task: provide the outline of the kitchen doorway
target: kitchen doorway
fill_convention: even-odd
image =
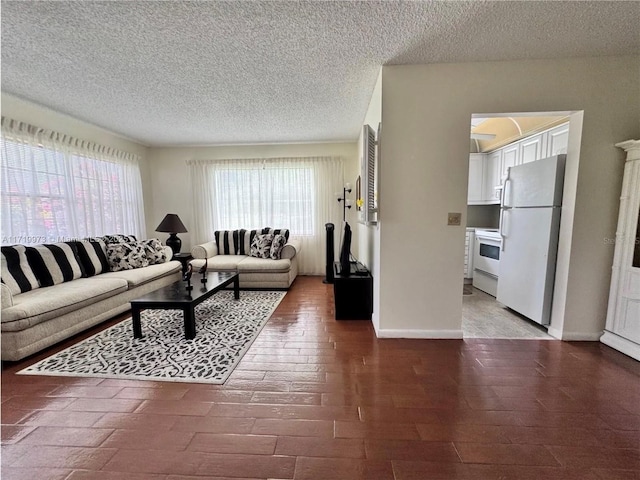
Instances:
[[[507,186],[514,188],[509,178],[510,168],[536,162],[567,153],[569,133],[569,113],[473,114],[471,120],[467,222],[462,320],[463,338],[553,339],[540,319],[533,321],[537,314],[524,299],[520,304],[515,299],[513,309],[497,300],[500,277],[500,258],[503,253],[502,243],[505,209],[502,208],[505,194],[513,194]],[[503,277],[513,279],[513,260],[506,262],[510,269]],[[550,315],[549,298],[541,308],[549,311],[545,313],[547,320]],[[544,288],[546,297],[553,288],[552,283]],[[541,168],[541,164],[534,164],[533,173]],[[558,241],[550,247],[556,253]],[[528,313],[531,318],[521,314],[517,310]],[[519,270],[517,275],[528,275]],[[503,294],[501,299],[510,298]],[[516,172],[528,169],[517,169]]]

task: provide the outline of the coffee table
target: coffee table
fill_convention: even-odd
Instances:
[[[239,277],[237,272],[208,272],[206,283],[202,283],[200,276],[193,276],[193,288],[189,293],[186,288],[187,283],[181,280],[161,288],[131,301],[133,333],[135,338],[143,338],[142,332],[140,312],[146,309],[177,309],[183,311],[185,339],[193,339],[196,333],[195,322],[195,307],[202,302],[233,282],[234,298],[239,300]]]

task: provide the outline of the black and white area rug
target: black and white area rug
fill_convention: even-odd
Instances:
[[[131,317],[60,352],[21,370],[18,374],[64,376],[73,376],[218,384],[223,384],[256,338],[284,296],[286,292],[264,291],[241,291],[239,301],[233,300],[233,291],[220,291],[196,307],[196,337],[192,340],[185,340],[182,310],[145,310],[140,314],[144,338],[133,339]]]

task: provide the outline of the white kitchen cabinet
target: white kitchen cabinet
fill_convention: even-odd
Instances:
[[[608,308],[605,329],[600,341],[640,361],[640,194],[640,140],[630,140],[616,145],[627,152],[622,188],[617,229],[615,241],[615,247]]]
[[[500,199],[499,192],[496,191],[495,187],[501,185],[502,157],[502,150],[499,150],[486,156],[484,169],[483,186],[483,198],[486,204],[500,204]]]
[[[468,195],[468,204],[480,204],[484,203],[483,196],[484,171],[485,159],[486,155],[482,154],[470,154],[469,161]]]
[[[495,187],[500,184],[501,161],[501,155],[495,154],[490,155],[482,154],[470,154],[469,163],[468,196],[467,204],[477,205],[500,204],[500,199],[496,196]]]
[[[555,127],[544,133],[547,135],[547,149],[545,157],[548,157],[567,153],[569,130],[569,124],[568,123]]]
[[[503,153],[502,157],[501,180],[501,185],[504,181],[504,178],[506,178],[509,168],[520,164],[519,157],[519,151],[520,147],[519,143],[515,143],[506,146],[501,149]]]
[[[520,164],[523,164],[542,159],[546,157],[546,142],[547,136],[541,133],[526,138],[518,142],[519,144],[519,160]]]
[[[568,143],[569,122],[522,139],[487,154],[470,154],[469,169],[468,204],[477,205],[500,204],[500,193],[494,187],[502,185],[510,167],[538,160],[566,152]]]

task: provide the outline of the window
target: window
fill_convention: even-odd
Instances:
[[[315,210],[314,173],[312,168],[288,166],[284,167],[272,166],[264,166],[256,169],[237,167],[225,167],[215,171],[213,181],[216,227],[221,230],[230,230],[244,228],[262,228],[268,226],[275,228],[288,227],[292,235],[301,236],[315,234]]]
[[[3,136],[0,142],[1,156],[2,244],[28,244],[63,241],[76,238],[114,233],[126,233],[142,236],[144,232],[142,210],[141,182],[137,163],[116,158],[111,159],[97,148],[95,154],[77,149],[72,149],[67,145],[43,145],[34,138],[14,137],[6,132],[3,118]]]
[[[325,246],[326,242],[325,224],[341,222],[342,206],[336,199],[335,192],[342,191],[344,183],[343,162],[340,157],[287,157],[214,160],[189,160],[192,189],[194,227],[191,241],[196,244],[211,241],[215,230],[255,229],[268,227],[289,229],[291,236],[300,241],[301,253],[298,257],[298,273],[315,275],[324,273],[326,266]]]

